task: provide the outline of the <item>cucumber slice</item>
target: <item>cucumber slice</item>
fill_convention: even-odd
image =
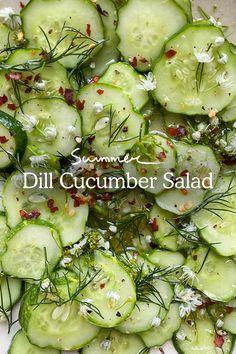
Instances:
[[[164,44],[167,39],[183,27],[187,22],[186,16],[179,6],[174,1],[168,0],[165,1],[145,0],[145,2],[141,0],[129,0],[127,4],[119,10],[119,23],[117,29],[117,33],[120,39],[120,42],[118,48],[128,63],[129,59],[135,68],[142,71],[148,70],[153,61],[158,58],[162,50]]]
[[[24,210],[29,213],[36,209],[40,214],[40,218],[56,225],[61,237],[63,246],[76,242],[81,238],[84,233],[89,210],[87,203],[76,207],[72,198],[72,197],[76,195],[68,193],[60,187],[60,182],[53,183],[53,188],[48,188],[46,188],[46,182],[48,187],[49,187],[49,178],[46,178],[41,174],[46,173],[50,174],[50,170],[45,170],[44,168],[34,169],[25,167],[24,169],[26,173],[34,173],[38,178],[38,182],[35,188],[25,189],[22,183],[22,174],[18,172],[13,173],[8,179],[5,185],[3,193],[3,201],[6,209],[7,223],[11,228],[16,226],[21,220],[20,210]],[[56,172],[51,171],[52,175],[52,180],[58,178],[59,174]],[[40,189],[40,177],[45,188]],[[49,200],[53,203],[54,210],[49,207]]]
[[[169,307],[173,297],[173,290],[171,286],[166,281],[158,280],[158,279],[153,281],[152,285],[156,290],[165,305],[159,305],[160,301],[159,299],[158,301],[155,295],[149,295],[150,301],[148,302],[137,301],[136,305],[128,318],[116,328],[123,333],[129,334],[132,333],[136,333],[149,330],[151,327],[155,326],[156,320],[159,321],[163,320]]]
[[[6,246],[6,241],[9,230],[6,223],[6,219],[5,215],[0,215],[0,255],[5,252]]]
[[[236,178],[231,179],[231,176],[220,177],[217,183],[216,188],[207,195],[208,198],[214,202],[208,203],[207,207],[192,215],[192,220],[199,230],[201,236],[205,241],[209,242],[216,251],[223,256],[231,256],[236,254],[236,238],[235,229],[236,217],[235,213],[236,207]],[[222,205],[222,211],[220,202],[223,197],[225,207]]]
[[[11,345],[9,349],[8,354],[18,354],[24,352],[24,354],[60,354],[59,350],[53,349],[43,349],[36,346],[30,343],[27,337],[22,330],[19,330],[15,335],[12,340]]]
[[[121,264],[117,260],[115,257],[105,254],[100,251],[96,251],[94,255],[94,266],[96,270],[100,270],[98,274],[94,278],[92,283],[88,284],[79,296],[81,303],[87,299],[99,310],[102,316],[93,311],[85,316],[89,321],[99,326],[108,328],[116,326],[123,321],[129,316],[135,305],[136,297],[135,287],[133,281]]]
[[[59,0],[32,0],[24,8],[21,13],[24,33],[30,47],[42,48],[48,52],[50,49],[47,40],[50,42],[51,48],[57,47],[57,56],[62,54],[69,48],[72,40],[75,46],[74,50],[70,50],[71,55],[63,57],[60,61],[63,65],[69,68],[73,68],[79,61],[84,60],[83,55],[86,45],[89,45],[93,43],[92,39],[96,41],[100,41],[104,38],[103,25],[98,12],[91,2],[86,0],[68,0],[66,3]],[[75,33],[67,30],[72,27],[88,37],[84,38],[75,37]],[[58,44],[56,43],[65,36],[67,37]],[[68,27],[67,29],[63,28],[63,24]],[[97,50],[95,50],[91,53],[94,55]],[[46,38],[43,32],[44,31],[47,37],[47,39]],[[57,10],[55,15],[55,9]]]
[[[193,18],[192,17],[192,5],[190,0],[175,0],[175,2],[179,5],[186,15],[190,23],[191,21],[192,23]]]
[[[21,123],[16,121],[16,120],[6,113],[0,111],[0,170],[8,167],[12,164],[12,160],[9,156],[9,153],[18,158],[21,159],[25,150],[27,143],[27,136],[22,127]]]
[[[161,268],[173,267],[177,267],[183,265],[185,261],[185,259],[183,255],[179,252],[173,252],[162,250],[156,249],[158,250],[154,250],[147,255],[147,259],[156,266],[158,266]]]
[[[145,190],[151,193],[156,194],[162,192],[165,188],[165,183],[168,184],[165,180],[165,174],[169,172],[174,169],[176,164],[174,147],[170,141],[160,135],[149,135],[142,137],[141,141],[138,142],[132,147],[130,155],[135,159],[139,156],[139,161],[135,160],[129,163],[125,163],[124,170],[137,180],[139,180],[144,177],[149,178],[153,178],[152,182],[148,188],[145,184]]]
[[[55,298],[49,299],[39,292],[37,287],[32,287],[23,298],[19,318],[21,326],[32,344],[36,345],[43,348],[51,347],[60,350],[73,350],[80,349],[93,339],[99,333],[99,328],[89,323],[80,313],[80,304],[76,301],[68,301],[68,292],[67,285],[61,285],[57,284],[57,292],[65,294],[67,293],[67,301],[63,304],[61,306],[55,302]],[[36,307],[35,304],[39,304]]]
[[[217,347],[215,343],[216,335],[213,321],[206,315],[204,316],[199,316],[199,318],[195,318],[194,321],[188,319],[182,322],[181,326],[174,339],[174,344],[178,352],[182,354],[213,354],[217,353]],[[224,338],[224,343],[222,347],[222,352],[225,354],[230,354],[232,350],[234,342],[234,337],[228,333]],[[184,340],[181,339],[184,338]]]
[[[228,304],[216,303],[209,305],[207,309],[209,314],[216,323],[216,327],[219,323],[221,325],[217,328],[220,328],[224,330],[233,334],[236,334],[236,309],[232,307],[231,302],[236,300],[234,299]]]
[[[5,213],[5,210],[3,204],[3,197],[2,197],[4,186],[6,181],[5,177],[4,177],[0,175],[0,214],[3,213]]]
[[[176,303],[170,304],[170,308],[166,316],[159,326],[156,328],[149,329],[148,331],[144,332],[142,332],[139,334],[142,339],[147,347],[160,346],[172,338],[173,334],[178,330],[181,324],[181,319],[179,313],[179,305]]]
[[[222,329],[233,334],[236,334],[236,311],[234,308],[233,311],[230,313],[228,313],[224,316]]]
[[[74,107],[68,105],[64,100],[57,98],[42,98],[38,99],[34,99],[27,101],[23,104],[22,109],[17,109],[15,118],[22,123],[24,129],[26,130],[28,138],[28,142],[30,145],[34,145],[38,148],[52,154],[58,154],[58,152],[65,156],[69,155],[75,148],[77,144],[75,140],[75,136],[81,136],[81,127],[80,116]],[[71,134],[71,127],[75,127],[73,134]]]
[[[225,302],[229,301],[236,296],[236,263],[232,260],[226,257],[219,256],[213,251],[206,247],[200,247],[194,250],[193,250],[191,255],[187,259],[185,265],[195,272],[195,278],[193,282],[193,287],[201,291],[212,300],[220,301]]]
[[[83,348],[82,354],[103,354],[105,353],[110,354],[114,353],[119,354],[137,354],[141,353],[144,348],[144,345],[142,341],[138,336],[134,335],[128,335],[122,334],[115,330],[107,330],[105,329],[100,331],[99,335],[93,341]]]
[[[6,60],[8,56],[10,51],[8,50],[7,49],[12,46],[14,46],[14,32],[10,30],[8,26],[3,23],[0,23],[0,44],[1,42],[0,49],[0,61],[2,61]]]
[[[124,155],[126,151],[132,147],[139,138],[141,127],[144,122],[143,117],[139,114],[134,112],[133,108],[128,96],[119,88],[105,84],[90,84],[80,90],[78,98],[82,102],[84,102],[84,108],[81,112],[83,123],[83,131],[84,135],[94,136],[91,146],[98,156],[115,157]],[[103,108],[102,112],[96,113],[96,103],[102,104]]]
[[[22,292],[22,283],[19,279],[15,279],[8,277],[4,276],[0,276],[0,315],[1,319],[3,319],[7,320],[7,312],[12,310],[13,307],[17,302],[21,296]]]
[[[234,98],[230,103],[219,115],[220,118],[225,122],[232,122],[236,121],[236,97],[234,97]]]
[[[190,25],[167,42],[162,57],[157,63],[154,69],[154,76],[158,83],[157,87],[153,92],[155,97],[168,111],[191,115],[197,114],[202,115],[207,115],[211,110],[220,111],[228,105],[236,93],[236,57],[231,53],[228,41],[220,47],[215,46],[216,39],[223,36],[222,31],[218,28],[214,26],[200,25]],[[227,64],[219,63],[223,54],[227,54]]]
[[[56,230],[48,223],[41,221],[33,221],[27,222],[25,221],[20,224],[14,229],[12,231],[7,240],[7,248],[1,259],[4,273],[18,278],[33,279],[37,280],[46,272],[46,263],[48,271],[52,271],[58,262],[62,254],[60,239]]]
[[[136,110],[140,110],[147,102],[149,98],[147,92],[143,90],[138,89],[138,85],[140,84],[140,80],[143,76],[139,75],[130,65],[120,62],[119,63],[115,63],[109,66],[109,67],[102,77],[100,78],[99,83],[105,83],[113,85],[119,87],[124,90],[125,93],[130,96],[130,98]]]

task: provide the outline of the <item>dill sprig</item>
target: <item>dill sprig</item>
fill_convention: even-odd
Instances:
[[[10,333],[12,326],[19,320],[13,321],[13,312],[12,314],[13,308],[13,304],[12,299],[11,290],[8,277],[5,277],[7,289],[7,295],[9,298],[10,306],[8,310],[6,311],[4,308],[4,298],[1,281],[0,284],[0,314],[2,314],[5,318],[7,322],[8,326],[8,333]]]
[[[18,172],[23,173],[25,172],[20,160],[19,154],[18,153],[15,157],[15,155],[9,151],[8,151],[1,146],[0,148],[0,152],[1,150],[5,153],[6,153],[12,165],[14,166],[15,170],[20,171]]]

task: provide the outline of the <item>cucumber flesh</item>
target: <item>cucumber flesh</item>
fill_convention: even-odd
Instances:
[[[234,98],[230,103],[219,115],[220,118],[225,122],[232,122],[236,121],[236,97],[234,97]]]
[[[175,1],[182,9],[186,15],[190,23],[191,21],[192,23],[193,18],[192,17],[192,7],[191,0],[175,0]]]
[[[169,40],[165,46],[163,55],[154,68],[154,77],[159,84],[153,93],[155,97],[161,105],[165,107],[168,111],[190,115],[206,115],[213,110],[217,112],[222,110],[229,104],[236,93],[236,57],[231,53],[228,41],[220,47],[215,46],[215,42],[218,37],[223,37],[222,31],[218,28],[214,26],[200,25],[187,25],[185,29]],[[224,53],[228,56],[228,60],[226,64],[222,64],[218,62]]]
[[[7,320],[6,314],[7,312],[12,310],[13,307],[17,302],[20,298],[22,293],[22,284],[21,280],[8,277],[1,275],[0,280],[0,314],[1,320]]]
[[[6,243],[7,237],[9,230],[6,223],[6,219],[5,215],[0,215],[0,255],[5,252],[6,247]]]
[[[145,3],[141,0],[130,0],[126,5],[119,10],[119,23],[117,29],[117,33],[120,39],[118,48],[127,62],[130,60],[135,68],[142,71],[147,71],[160,54],[162,50],[165,40],[167,39],[179,30],[187,23],[187,19],[184,13],[178,5],[173,1],[169,0],[165,1],[145,0]]]
[[[236,263],[232,260],[227,257],[225,257],[218,255],[213,251],[206,247],[202,246],[194,250],[191,255],[187,259],[185,265],[191,269],[195,274],[196,276],[193,282],[193,287],[197,289],[202,292],[212,300],[226,302],[232,300],[236,295]]]
[[[82,354],[105,354],[103,353],[111,354],[115,352],[117,354],[138,354],[144,349],[144,345],[141,339],[136,335],[130,335],[122,334],[115,330],[109,330],[103,329],[105,330],[101,330],[99,334],[93,341],[83,348]]]
[[[172,252],[164,250],[162,250],[156,249],[158,250],[154,250],[147,255],[147,259],[156,266],[158,266],[162,268],[172,267],[176,267],[180,266],[184,264],[185,260],[184,256],[179,252]]]
[[[172,303],[168,312],[166,316],[162,322],[161,322],[160,326],[156,328],[152,328],[147,331],[139,333],[140,336],[144,342],[147,347],[160,346],[164,344],[169,340],[171,339],[173,335],[179,328],[181,324],[181,319],[179,315],[179,307],[177,303]]]
[[[138,89],[137,87],[140,83],[140,81],[143,77],[136,72],[130,65],[120,62],[119,63],[115,63],[109,66],[109,67],[102,77],[100,78],[99,83],[105,83],[113,85],[119,87],[124,90],[125,93],[130,96],[130,98],[136,110],[140,110],[147,102],[149,98],[147,92],[143,90]]]
[[[19,330],[15,335],[12,340],[11,345],[9,349],[8,354],[18,354],[22,352],[24,352],[24,354],[60,354],[59,350],[53,349],[43,349],[36,346],[30,343],[27,337],[22,330]]]
[[[51,272],[58,262],[62,254],[62,251],[60,243],[61,242],[57,232],[52,226],[44,222],[35,221],[37,222],[30,221],[32,222],[23,222],[14,229],[12,231],[7,241],[7,248],[5,252],[2,256],[2,265],[4,273],[18,278],[33,279],[37,280],[43,275],[46,270],[46,265],[48,260],[48,271]]]
[[[3,213],[5,213],[5,210],[3,204],[3,197],[2,197],[4,185],[6,181],[5,177],[4,177],[0,175],[0,214]]]

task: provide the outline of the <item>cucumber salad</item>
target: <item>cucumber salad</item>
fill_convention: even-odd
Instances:
[[[226,26],[200,8],[201,19],[193,19],[190,0],[31,0],[26,3],[20,2],[22,10],[17,14],[10,8],[0,9],[0,304],[0,318],[10,332],[17,322],[20,328],[12,340],[8,354],[56,354],[74,350],[82,354],[124,354],[171,353],[162,348],[171,339],[178,354],[230,354],[233,350],[236,331],[236,46],[227,39]],[[17,302],[21,308],[16,318],[13,309]]]

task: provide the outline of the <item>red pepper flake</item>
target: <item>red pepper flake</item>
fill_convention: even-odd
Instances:
[[[31,81],[33,78],[33,76],[31,75],[29,76],[27,76],[26,79],[27,81]]]
[[[62,96],[64,95],[64,91],[63,87],[60,87],[58,91]]]
[[[45,58],[47,53],[45,53],[47,52],[43,50],[43,51],[38,54],[43,57],[44,58]]]
[[[103,194],[101,198],[103,201],[111,201],[113,197],[111,193],[106,192],[106,193]]]
[[[10,140],[5,137],[7,136],[0,136],[0,143],[3,144],[9,141]]]
[[[100,289],[104,289],[106,285],[105,283],[101,283],[100,285]]]
[[[144,64],[149,62],[148,61],[146,58],[142,57],[140,57],[139,61]]]
[[[180,189],[180,190],[183,195],[188,195],[189,193],[187,189]]]
[[[100,96],[101,95],[104,93],[104,90],[100,89],[98,89],[97,92]]]
[[[173,127],[168,127],[167,130],[168,134],[174,137],[182,137],[187,135],[187,132],[185,127],[180,125],[181,126]]]
[[[128,203],[128,204],[133,205],[137,204],[136,203],[136,199],[134,198],[133,200],[129,200]]]
[[[91,83],[97,83],[100,78],[98,75],[95,75],[90,82]]]
[[[87,24],[86,31],[87,34],[90,38],[91,34],[91,25],[89,24]]]
[[[165,56],[169,59],[173,58],[177,53],[175,50],[171,49],[169,51],[165,52]]]
[[[54,207],[54,200],[53,199],[49,199],[47,202],[47,205],[49,209],[50,209]]]
[[[190,172],[187,170],[183,170],[180,174],[181,178],[182,177],[188,176],[186,175]]]
[[[131,66],[135,68],[135,66],[136,68],[138,64],[137,59],[137,57],[130,57],[129,60],[129,64],[130,62]]]
[[[24,210],[20,210],[19,212],[22,219],[28,220],[32,219],[36,219],[40,216],[40,212],[38,210],[34,210],[30,212],[28,212]]]
[[[50,210],[51,213],[54,213],[58,211],[60,209],[57,207],[52,207]]]
[[[74,101],[73,99],[74,93],[73,89],[65,89],[64,96],[64,98],[68,105],[73,105]]]
[[[74,207],[76,208],[80,206],[80,205],[84,205],[84,204],[88,203],[88,198],[83,196],[84,195],[71,195],[71,197],[74,201]]]
[[[84,109],[85,101],[86,100],[81,101],[79,99],[76,103],[76,106],[78,110],[82,111]]]
[[[155,232],[159,230],[159,226],[158,226],[156,218],[152,218],[149,220],[149,224],[151,228],[152,233],[153,232]]]
[[[166,142],[167,146],[168,146],[172,149],[174,149],[174,145],[168,140],[166,140]]]
[[[92,136],[88,137],[88,143],[91,145],[95,138],[95,136]]]
[[[15,81],[19,81],[22,77],[22,73],[18,72],[12,72],[8,74],[5,74],[5,76],[8,81],[12,80]]]
[[[164,151],[162,151],[162,153],[161,151],[157,157],[158,160],[162,162],[163,161],[165,160],[167,156],[166,155]]]
[[[7,102],[8,100],[7,96],[5,94],[2,96],[0,96],[0,106],[1,106]]]
[[[214,342],[215,346],[219,348],[223,348],[222,347],[224,343],[224,338],[222,336],[218,335],[216,335]]]
[[[11,103],[8,104],[8,109],[12,110],[13,111],[17,110],[15,109],[17,108],[15,104]]]
[[[21,8],[23,9],[25,6],[23,2],[21,0],[19,3]]]
[[[234,310],[234,308],[232,307],[226,307],[226,312],[227,314],[231,314]]]

